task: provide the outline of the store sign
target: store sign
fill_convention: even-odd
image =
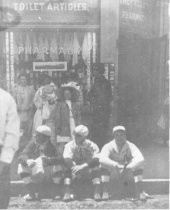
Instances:
[[[67,62],[33,62],[33,71],[38,71],[42,72],[47,71],[67,71]]]
[[[37,24],[43,24],[47,23],[54,24],[93,24],[98,24],[99,18],[99,0],[45,0],[3,0],[3,6],[12,8],[13,9],[21,16],[21,23]]]
[[[138,34],[150,35],[151,34],[152,24],[153,8],[154,4],[154,0],[120,0],[120,28],[125,28],[128,32],[128,30]]]
[[[41,46],[43,47],[36,47],[28,46],[24,47],[22,46],[18,46],[14,49],[16,50],[15,53],[20,54],[24,53],[27,54],[38,54],[43,53],[48,54],[50,50],[50,53],[60,54],[64,54],[64,55],[68,54],[70,55],[74,54],[75,50],[74,49],[64,48],[59,48],[54,46],[49,48],[45,47]],[[77,50],[78,55],[79,54],[81,50],[81,48]],[[4,52],[5,54],[5,49]]]

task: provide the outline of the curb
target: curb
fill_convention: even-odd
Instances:
[[[169,194],[169,185],[170,179],[144,179],[143,181],[144,185],[144,189],[148,194],[155,195],[160,195]],[[15,197],[18,196],[23,196],[26,192],[24,186],[24,182],[22,181],[11,181],[11,196]],[[113,189],[114,192],[117,189]]]

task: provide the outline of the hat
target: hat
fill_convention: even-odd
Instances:
[[[120,126],[115,126],[113,129],[113,133],[119,130],[126,131],[125,127],[123,126],[118,125]]]
[[[87,127],[83,125],[80,125],[76,127],[74,131],[75,134],[79,134],[80,136],[84,137],[88,136],[89,132],[88,128]]]
[[[40,125],[42,126],[38,126],[38,128],[36,130],[37,132],[42,134],[46,136],[49,136],[50,138],[51,134],[51,128],[45,125]]]

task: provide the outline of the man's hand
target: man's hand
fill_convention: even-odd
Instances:
[[[121,164],[117,164],[117,168],[119,169],[120,173],[122,173],[124,169],[125,166]]]
[[[125,166],[121,164],[117,164],[117,166],[119,169],[123,169],[124,167]]]
[[[31,168],[33,168],[36,164],[34,160],[33,159],[29,159],[27,162],[28,166]]]
[[[9,165],[8,163],[0,161],[0,175],[1,175],[5,167]]]
[[[22,166],[27,167],[28,166],[27,161],[28,157],[27,159],[27,156],[23,155],[21,156],[20,156],[18,160],[19,162],[19,164],[20,162]]]
[[[72,173],[76,175],[80,173],[82,170],[88,166],[87,164],[83,164],[81,165],[77,165],[72,167]]]

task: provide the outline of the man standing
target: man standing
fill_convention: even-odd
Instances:
[[[20,132],[20,123],[19,118],[18,116],[15,102],[11,95],[5,91],[1,89],[0,90],[0,121],[1,119],[0,128],[0,209],[3,209],[8,208],[9,201],[10,197],[10,166],[13,159],[14,155],[18,148]]]
[[[104,64],[98,64],[93,67],[94,81],[94,83],[88,95],[89,100],[92,106],[92,116],[93,120],[92,129],[92,140],[101,148],[104,144],[106,141],[109,122],[110,112],[110,106],[112,93],[111,92],[111,86],[108,80],[103,75],[105,70],[104,68]]]
[[[105,145],[102,149],[100,156],[100,161],[101,165],[105,170],[106,168],[105,174],[106,175],[102,176],[103,197],[105,200],[109,198],[108,189],[108,185],[110,178],[113,180],[120,180],[122,184],[128,186],[129,181],[133,179],[135,183],[136,189],[136,194],[137,198],[143,200],[147,199],[148,195],[145,193],[143,191],[142,181],[143,177],[144,162],[144,158],[142,154],[138,148],[132,143],[126,140],[126,132],[125,127],[121,126],[117,126],[113,128],[114,140],[113,140]]]
[[[71,193],[70,189],[71,181],[76,179],[80,179],[82,180],[91,178],[93,183],[94,191],[94,199],[96,200],[100,200],[100,179],[99,158],[99,149],[97,145],[91,141],[87,139],[88,133],[88,129],[85,125],[80,125],[75,128],[74,134],[75,136],[75,140],[73,140],[66,144],[65,147],[63,155],[66,165],[67,166],[70,173],[68,173],[68,178],[67,175],[64,182],[65,186],[65,190],[64,201],[67,201],[71,199]]]

